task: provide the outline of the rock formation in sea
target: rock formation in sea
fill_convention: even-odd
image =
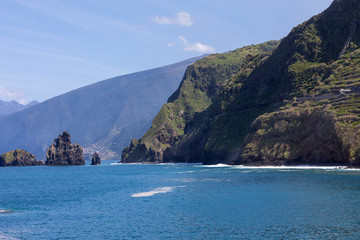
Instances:
[[[16,150],[5,153],[0,156],[0,166],[31,166],[44,165],[43,161],[38,161],[36,160],[36,156],[21,149],[16,149]]]
[[[101,160],[98,154],[95,152],[92,157],[91,164],[92,165],[100,165],[101,164]]]
[[[61,165],[85,165],[85,161],[83,155],[83,150],[81,146],[77,144],[71,144],[71,138],[70,134],[65,130],[59,137],[55,139],[50,147],[47,151],[46,156],[46,165],[52,165],[50,166]]]

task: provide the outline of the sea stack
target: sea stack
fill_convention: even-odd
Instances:
[[[100,165],[101,164],[101,160],[98,154],[95,152],[93,155],[91,162],[91,165]]]
[[[43,161],[38,161],[36,160],[36,156],[21,149],[16,149],[16,150],[5,153],[0,156],[0,166],[33,166],[44,165]]]
[[[80,145],[71,143],[71,138],[70,134],[65,130],[58,138],[53,141],[52,145],[48,149],[46,155],[46,165],[54,166],[77,165],[85,165],[85,161],[83,155],[83,150]]]

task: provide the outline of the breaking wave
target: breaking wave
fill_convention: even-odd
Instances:
[[[153,190],[146,192],[142,192],[133,194],[130,196],[135,198],[139,197],[149,197],[155,195],[155,194],[164,193],[172,192],[175,188],[178,188],[176,187],[160,187],[162,188],[157,188]],[[180,187],[185,187],[183,186],[177,186]]]

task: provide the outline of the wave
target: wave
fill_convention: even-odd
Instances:
[[[146,192],[142,192],[130,195],[132,196],[130,197],[148,197],[152,196],[156,194],[162,193],[166,193],[170,192],[174,190],[174,187],[164,187],[160,188],[157,188],[151,191]]]
[[[178,186],[176,187],[165,187],[157,188],[153,190],[146,192],[142,192],[134,194],[133,194],[130,196],[135,198],[139,197],[148,197],[152,196],[156,194],[163,193],[167,193],[171,192],[176,188],[181,187],[185,187],[183,186]]]
[[[341,170],[356,171],[360,171],[360,169],[353,168],[349,168],[345,166],[321,166],[309,165],[289,166],[254,166],[236,165],[218,164],[216,165],[203,165],[200,167],[211,168],[225,168],[246,169],[273,169],[278,170],[276,169],[283,170],[310,170],[312,169],[317,170],[315,169],[324,170]]]
[[[218,164],[214,165],[202,165],[198,167],[213,168],[220,168],[227,167],[231,167],[234,165],[221,164]]]
[[[0,209],[0,214],[12,213],[14,211],[10,210]]]
[[[110,163],[110,165],[123,165],[123,163],[115,162],[117,163]]]
[[[238,166],[228,166],[230,167],[238,169],[268,169],[291,170],[307,170],[312,169],[317,170],[315,169],[324,170],[343,170],[348,168],[345,166],[317,166],[309,165],[291,166],[246,166],[240,165]]]
[[[0,239],[9,240],[19,240],[16,238],[5,236],[0,235]]]

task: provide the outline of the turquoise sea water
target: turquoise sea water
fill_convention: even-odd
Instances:
[[[360,239],[360,171],[329,169],[280,169],[221,167],[206,167],[199,165],[110,165],[109,161],[100,166],[54,167],[24,167],[0,168],[0,231],[0,239]]]

